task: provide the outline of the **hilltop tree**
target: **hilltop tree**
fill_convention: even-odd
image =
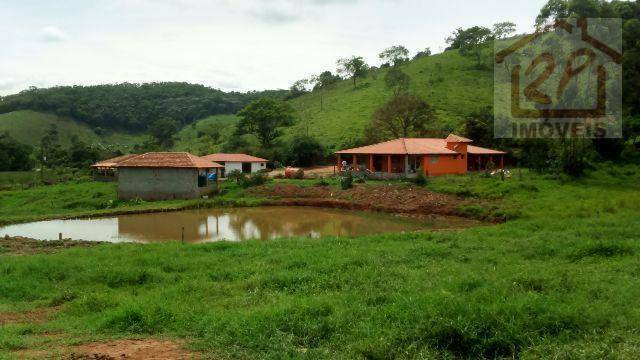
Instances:
[[[493,31],[492,29],[493,36],[497,39],[502,39],[506,38],[512,34],[516,31],[516,24],[512,22],[506,21],[504,22],[500,22],[493,25]]]
[[[475,57],[478,65],[481,65],[481,57],[483,46],[489,41],[493,39],[492,31],[485,27],[476,26],[466,29],[458,28],[445,40],[450,45],[450,49],[459,49],[460,53],[465,56],[471,56]]]
[[[324,93],[327,88],[332,85],[340,81],[340,77],[331,73],[331,71],[325,71],[317,75],[313,75],[308,81],[313,87],[313,91],[319,91],[320,95],[320,111],[323,111],[324,99]]]
[[[289,104],[277,99],[269,98],[264,98],[254,101],[238,112],[238,116],[241,118],[238,127],[239,134],[252,134],[256,136],[264,149],[269,148],[280,134],[279,128],[292,125],[294,121],[294,110]]]
[[[354,89],[356,89],[356,82],[357,78],[363,78],[367,73],[369,67],[361,56],[353,56],[350,58],[342,58],[337,61],[338,69],[338,73],[352,79]]]
[[[418,96],[413,94],[403,93],[396,96],[376,111],[366,131],[370,140],[374,140],[415,136],[420,136],[425,134],[428,124],[435,119],[435,113],[431,106]]]
[[[413,58],[414,60],[419,58],[431,56],[432,53],[430,48],[428,47],[423,50],[419,51],[415,54]]]
[[[310,79],[300,79],[302,80],[298,80],[293,83],[289,90],[290,92],[289,96],[286,98],[291,99],[292,99],[303,95],[308,92],[307,87],[310,83]]]
[[[389,65],[394,66],[398,65],[404,62],[408,61],[409,50],[405,47],[401,45],[396,45],[388,48],[383,51],[379,54],[379,58],[384,62],[388,63]]]
[[[387,72],[385,76],[385,85],[387,89],[391,91],[396,96],[402,92],[404,92],[408,90],[410,82],[410,77],[398,67],[391,67]]]

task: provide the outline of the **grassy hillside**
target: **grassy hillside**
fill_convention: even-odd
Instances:
[[[125,151],[135,144],[142,141],[143,136],[111,131],[102,136],[98,136],[89,126],[78,122],[71,119],[29,110],[21,110],[4,114],[0,114],[0,132],[8,131],[17,141],[34,146],[38,145],[40,140],[51,124],[55,124],[58,128],[62,146],[68,146],[72,136],[77,135],[86,143],[98,145],[113,145]]]
[[[197,121],[185,127],[179,131],[174,149],[178,151],[187,151],[199,155],[203,155],[221,151],[222,143],[226,142],[232,135],[235,130],[238,119],[236,115],[215,115]]]
[[[438,122],[434,125],[434,129],[459,130],[463,119],[472,113],[492,104],[493,76],[491,71],[476,69],[474,60],[460,55],[455,51],[449,51],[444,53],[411,61],[400,67],[412,78],[411,90],[420,95],[437,110]],[[290,102],[298,111],[301,119],[297,125],[289,130],[289,134],[298,131],[306,131],[308,126],[309,133],[320,138],[326,145],[333,149],[351,145],[362,136],[362,131],[376,109],[385,103],[392,96],[384,87],[385,68],[371,72],[369,77],[359,82],[358,88],[354,90],[351,81],[345,79],[324,92],[324,109],[320,111],[320,92],[316,91],[295,99]]]

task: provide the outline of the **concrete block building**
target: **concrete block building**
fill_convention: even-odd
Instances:
[[[221,165],[185,152],[151,152],[129,158],[114,165],[118,172],[118,198],[126,200],[138,198],[146,200],[160,200],[197,198],[210,193],[213,189],[213,185],[208,179],[209,173],[214,172],[219,176],[219,170],[225,168]]]

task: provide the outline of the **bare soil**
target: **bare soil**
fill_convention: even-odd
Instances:
[[[341,208],[359,210],[380,211],[394,213],[404,213],[430,215],[434,214],[438,215],[457,216],[461,215],[458,210],[460,205],[468,203],[470,200],[444,194],[429,191],[423,188],[410,185],[403,186],[395,185],[356,185],[351,189],[343,190],[328,186],[320,186],[302,187],[291,184],[262,185],[248,191],[253,194],[271,199],[269,204],[278,205],[315,206]]]
[[[53,359],[76,360],[165,360],[200,359],[199,354],[185,350],[182,345],[178,342],[166,340],[150,339],[125,339],[103,342],[96,342],[68,347],[51,347],[45,350],[39,349],[26,349],[18,351],[14,353],[15,357],[19,359]]]
[[[48,308],[40,308],[25,312],[0,312],[0,326],[8,324],[17,323],[29,323],[31,324],[44,322],[48,321],[51,316],[57,311],[59,310],[59,307],[50,307]]]
[[[68,239],[59,240],[45,241],[23,237],[12,237],[6,236],[4,237],[0,237],[0,255],[29,255],[37,253],[53,253],[62,250],[74,247],[87,247],[94,246],[102,243],[100,242],[85,241]]]

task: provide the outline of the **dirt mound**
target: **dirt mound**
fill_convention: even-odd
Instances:
[[[196,354],[186,351],[177,343],[172,341],[151,339],[145,339],[143,340],[119,340],[108,342],[99,342],[81,345],[72,348],[72,352],[68,359],[71,360],[109,360],[116,359],[139,360],[162,360],[185,359],[195,359],[199,358]]]
[[[370,210],[403,213],[438,214],[443,215],[457,215],[457,207],[466,200],[453,196],[432,192],[422,188],[409,185],[357,185],[347,190],[341,190],[327,186],[309,187],[301,187],[291,184],[277,184],[273,186],[262,186],[249,191],[253,194],[278,200],[273,203],[284,205],[299,205],[333,207],[339,207],[363,210]]]

